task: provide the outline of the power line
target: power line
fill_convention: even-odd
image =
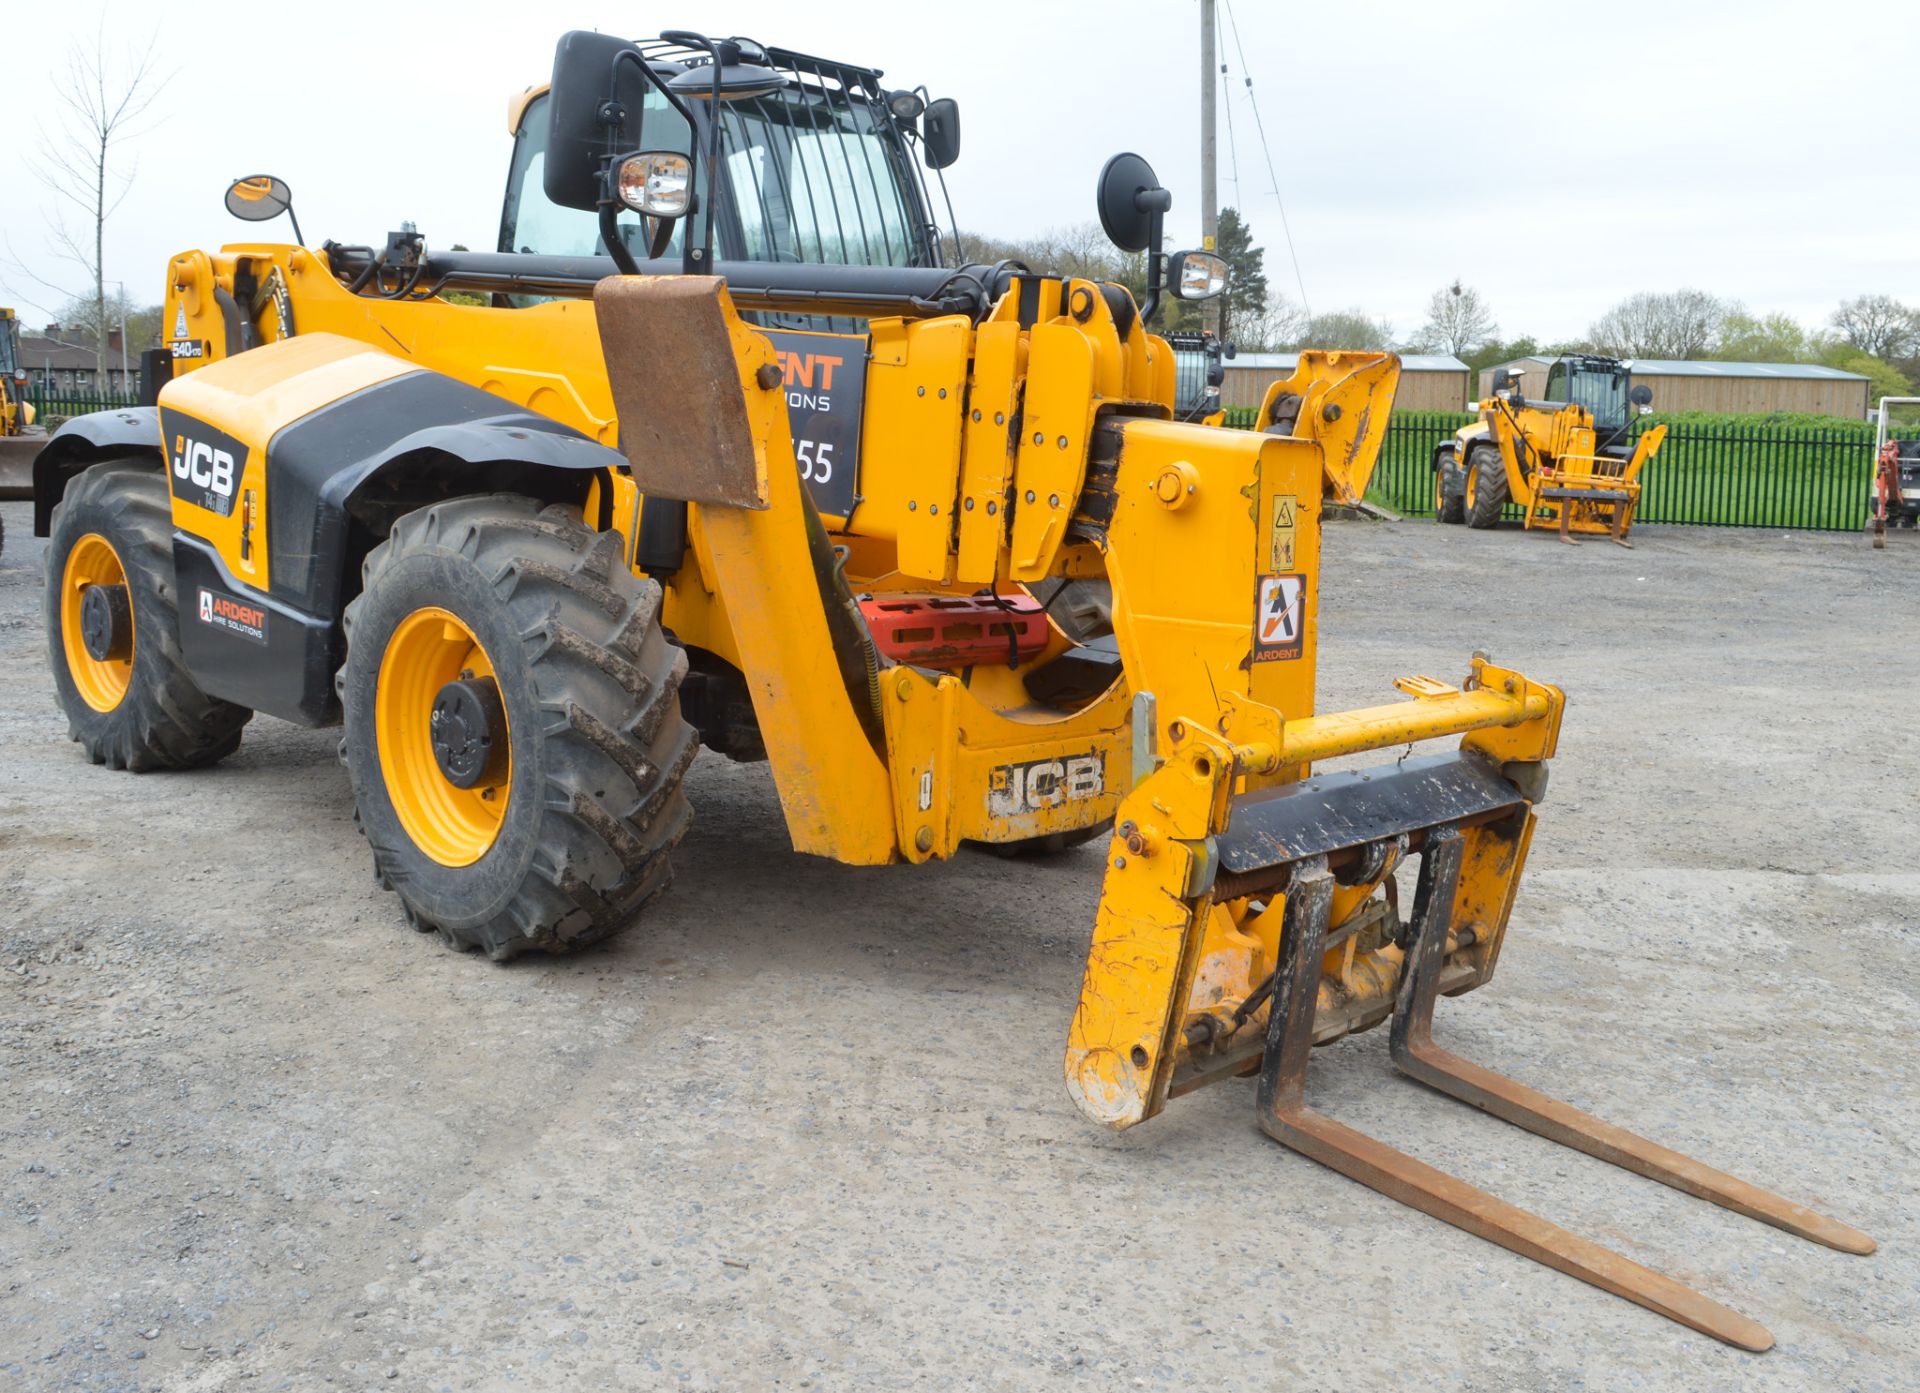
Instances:
[[[1235,193],[1234,201],[1236,208],[1241,202],[1241,187],[1237,164],[1237,151],[1232,114],[1231,91],[1226,92],[1227,100],[1222,103],[1228,128],[1231,178]],[[1227,72],[1227,66],[1224,62],[1219,65],[1222,80]]]
[[[1235,17],[1230,0],[1222,0],[1228,19],[1241,65],[1245,91],[1252,109],[1271,183],[1273,195],[1279,210],[1290,259],[1293,267],[1304,313],[1311,319],[1311,312],[1298,258],[1284,204],[1279,189],[1271,152],[1248,69]]]

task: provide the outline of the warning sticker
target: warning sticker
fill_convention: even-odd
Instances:
[[[1303,645],[1305,576],[1299,573],[1259,577],[1259,584],[1252,655],[1254,661],[1290,660],[1302,657]]]
[[[1290,571],[1295,563],[1297,497],[1290,494],[1276,494],[1272,500],[1270,535],[1270,563],[1267,569],[1276,573]]]

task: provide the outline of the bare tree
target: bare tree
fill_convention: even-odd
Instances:
[[[1499,327],[1478,291],[1457,280],[1435,292],[1429,301],[1427,321],[1413,337],[1410,346],[1419,351],[1448,353],[1459,357],[1492,340],[1499,333]]]
[[[1920,313],[1890,296],[1882,294],[1863,294],[1841,302],[1829,321],[1848,343],[1870,355],[1888,361],[1907,357],[1920,347]]]
[[[1706,356],[1715,348],[1729,311],[1728,304],[1700,290],[1684,289],[1673,292],[1636,294],[1617,304],[1589,328],[1589,343],[1595,350],[1615,356],[1684,359]]]
[[[168,81],[156,66],[156,35],[116,50],[110,46],[104,13],[92,42],[76,38],[69,46],[64,76],[56,83],[57,101],[52,124],[40,126],[34,173],[57,199],[48,218],[49,241],[56,256],[85,274],[87,290],[78,294],[31,271],[14,256],[12,264],[49,292],[67,299],[90,301],[96,334],[97,380],[106,381],[108,352],[105,328],[111,317],[104,272],[104,229],[131,187],[136,171],[114,161],[116,147],[137,134]],[[70,220],[77,213],[87,220],[78,231]]]

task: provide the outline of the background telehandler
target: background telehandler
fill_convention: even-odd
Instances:
[[[405,229],[382,247],[251,242],[174,257],[165,296],[174,374],[151,409],[76,418],[35,461],[36,527],[49,538],[45,605],[53,676],[73,734],[94,761],[131,769],[206,766],[234,749],[253,713],[334,725],[377,874],[415,926],[498,958],[588,944],[624,926],[662,889],[691,812],[683,778],[698,744],[769,764],[794,848],[854,865],[946,858],[970,842],[1025,847],[1106,827],[1104,884],[1063,1066],[1069,1093],[1091,1119],[1124,1129],[1205,1084],[1256,1074],[1259,1124],[1280,1141],[1396,1198],[1736,1345],[1766,1348],[1765,1329],[1703,1296],[1317,1114],[1303,1100],[1311,1046],[1385,1022],[1401,1069],[1524,1127],[1825,1244],[1865,1253],[1870,1238],[1450,1056],[1429,1038],[1434,1000],[1484,985],[1498,961],[1563,713],[1561,691],[1475,654],[1461,682],[1400,677],[1403,700],[1353,711],[1315,712],[1322,494],[1364,492],[1398,380],[1391,355],[1303,354],[1289,431],[1235,431],[1175,420],[1174,356],[1150,327],[1161,296],[1217,293],[1217,258],[1159,251],[1170,196],[1138,156],[1115,156],[1097,187],[1101,218],[1119,246],[1149,253],[1147,294],[1013,265],[941,267],[913,152],[937,169],[957,154],[958,112],[882,85],[876,71],[682,32],[645,44],[576,32],[560,41],[550,89],[521,100],[499,253],[438,253]],[[1048,619],[1031,588],[1080,576],[1111,585],[1111,642],[1079,644]],[[263,176],[236,183],[228,206],[259,220],[287,208],[285,185]],[[1321,762],[1372,753],[1378,763],[1326,774]]]
[[[1523,510],[1523,526],[1557,528],[1562,541],[1573,542],[1573,533],[1600,534],[1624,546],[1640,496],[1639,474],[1661,447],[1667,428],[1660,424],[1630,440],[1631,411],[1651,404],[1651,389],[1631,384],[1629,362],[1593,355],[1566,355],[1549,366],[1545,400],[1526,399],[1519,375],[1495,369],[1492,394],[1477,405],[1480,418],[1433,452],[1436,521],[1492,528],[1509,499]]]

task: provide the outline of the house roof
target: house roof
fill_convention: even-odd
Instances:
[[[1743,379],[1804,379],[1866,381],[1864,376],[1819,364],[1797,363],[1762,363],[1707,360],[1669,360],[1640,358],[1625,360],[1635,376],[1689,376]],[[1552,355],[1529,355],[1498,365],[1512,369],[1528,364],[1549,365],[1557,359]]]
[[[1467,365],[1452,355],[1400,354],[1402,372],[1467,372]],[[1298,364],[1298,353],[1241,353],[1224,364],[1227,368],[1282,369],[1291,372]]]
[[[94,370],[97,366],[96,350],[90,342],[79,342],[23,334],[18,341],[20,367],[30,370]],[[115,370],[119,367],[117,349],[109,353],[109,367]]]

